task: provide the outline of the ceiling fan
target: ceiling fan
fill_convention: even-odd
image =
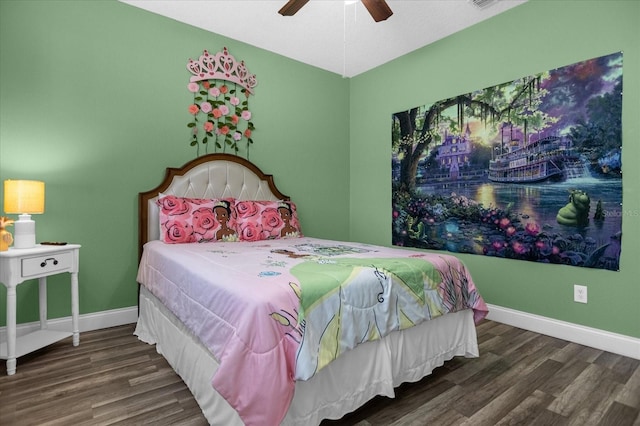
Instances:
[[[393,13],[389,6],[387,4],[385,0],[360,0],[368,10],[375,22],[383,21],[389,18]],[[277,12],[284,16],[292,16],[300,10],[309,0],[290,0]]]

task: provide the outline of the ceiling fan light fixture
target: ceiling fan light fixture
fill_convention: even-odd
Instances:
[[[385,0],[360,0],[366,8],[376,23],[387,19],[394,14]],[[292,16],[298,12],[310,0],[290,0],[277,12],[284,16]],[[357,1],[345,1],[345,5],[357,2]]]

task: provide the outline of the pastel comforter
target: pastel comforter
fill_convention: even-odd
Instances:
[[[170,245],[155,240],[145,245],[137,280],[163,302],[212,353],[220,363],[211,384],[237,411],[246,425],[278,425],[285,416],[293,395],[294,381],[308,379],[342,353],[365,341],[375,340],[390,333],[448,313],[472,308],[477,322],[487,314],[487,308],[464,265],[454,256],[310,238],[306,237],[254,242],[238,242]]]

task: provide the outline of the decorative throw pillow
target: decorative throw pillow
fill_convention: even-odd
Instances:
[[[160,238],[163,242],[172,244],[183,243],[226,241],[238,241],[238,237],[235,229],[234,210],[235,199],[203,199],[179,197],[170,195],[158,198],[159,214]]]
[[[244,201],[236,200],[235,204],[236,216],[236,230],[241,241],[255,241],[271,239],[290,238],[302,237],[302,234],[298,218],[296,205],[292,202],[288,201]]]

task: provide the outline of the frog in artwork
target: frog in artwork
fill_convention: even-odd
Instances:
[[[570,191],[569,202],[564,207],[560,208],[557,214],[556,219],[559,224],[569,226],[582,227],[587,225],[589,221],[590,199],[589,195],[584,191],[577,189],[573,189]]]

